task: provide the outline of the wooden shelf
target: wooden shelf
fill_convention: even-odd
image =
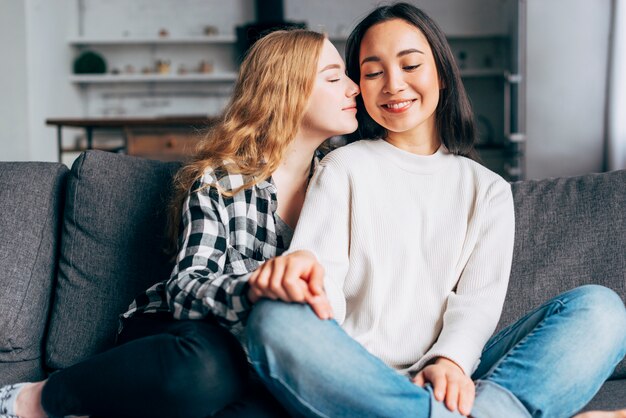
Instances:
[[[76,146],[74,147],[64,147],[61,149],[61,153],[80,153],[88,150],[87,146]],[[123,146],[116,147],[98,146],[94,146],[91,150],[98,150],[110,152],[121,152],[126,150]]]
[[[77,117],[67,118],[52,118],[46,119],[46,124],[51,126],[64,127],[93,128],[105,128],[124,129],[128,127],[141,128],[181,127],[184,128],[203,128],[214,123],[217,119],[207,115],[179,115],[175,116],[149,117],[108,117],[86,118]]]
[[[198,44],[234,44],[237,38],[233,35],[216,35],[214,36],[177,37],[167,37],[159,38],[155,37],[131,38],[73,38],[68,41],[70,45],[76,46],[101,45],[147,45]]]
[[[79,153],[88,149],[95,149],[112,152],[118,152],[145,157],[170,161],[183,159],[192,151],[193,147],[202,136],[205,131],[213,125],[216,119],[212,117],[200,115],[182,115],[169,117],[109,118],[52,118],[46,120],[46,125],[57,127],[57,144],[59,155],[59,161],[62,161],[62,155],[66,153]],[[85,129],[86,142],[74,145],[63,145],[62,131],[64,127],[79,128]],[[117,138],[100,138],[94,141],[94,134],[95,130],[115,130],[121,133],[122,142]]]
[[[99,84],[126,83],[164,82],[231,82],[235,81],[237,77],[237,73],[233,72],[223,73],[197,74],[187,74],[183,75],[171,74],[142,74],[132,75],[124,74],[116,75],[112,74],[72,75],[69,78],[71,82],[82,84]]]

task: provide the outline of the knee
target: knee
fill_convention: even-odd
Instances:
[[[253,360],[260,349],[270,349],[275,352],[290,351],[291,346],[302,342],[307,336],[311,323],[315,322],[317,318],[308,305],[293,303],[288,303],[263,299],[256,303],[249,316],[246,329],[247,337],[248,351]]]
[[[572,290],[572,300],[574,300],[576,305],[582,309],[597,312],[603,315],[622,317],[625,311],[624,303],[619,295],[613,290],[604,286],[591,284],[578,287]]]
[[[572,290],[574,305],[594,328],[601,332],[614,334],[623,339],[626,338],[626,308],[622,299],[615,291],[606,287],[598,285],[586,285]]]
[[[161,385],[161,396],[171,400],[173,409],[196,415],[188,409],[198,408],[198,416],[206,416],[219,410],[242,397],[245,391],[248,380],[248,368],[245,353],[236,338],[226,330],[222,328],[218,328],[207,331],[199,328],[193,328],[176,335],[170,335],[168,345],[178,354],[174,357],[179,359],[178,363],[173,363],[168,369],[168,378]],[[175,407],[177,403],[181,408]]]

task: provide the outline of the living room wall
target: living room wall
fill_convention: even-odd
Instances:
[[[22,1],[0,0],[0,57],[11,57],[4,60],[0,80],[0,89],[3,93],[3,98],[0,102],[0,160],[28,160],[30,148],[28,143],[27,96],[27,79],[24,69],[26,65],[26,48],[25,9]]]
[[[0,160],[36,160],[53,161],[57,159],[55,129],[45,126],[45,119],[53,117],[88,117],[87,107],[79,87],[68,81],[75,52],[68,44],[68,39],[78,35],[78,15],[77,0],[0,0],[0,52],[5,60],[0,81],[0,91],[7,92],[0,102]],[[446,33],[453,35],[505,34],[511,27],[511,12],[518,0],[413,0],[438,21]],[[563,175],[602,170],[602,164],[600,160],[603,144],[602,134],[574,143],[562,143],[548,154],[541,143],[531,145],[529,157],[531,177],[543,177],[551,175]],[[286,19],[306,20],[311,28],[325,31],[334,36],[345,35],[364,14],[381,1],[378,0],[284,0]],[[150,7],[170,8],[172,0],[149,0]],[[108,0],[106,4],[113,11],[125,4],[124,0]],[[204,0],[177,0],[181,14],[185,9],[184,5]],[[561,16],[571,16],[575,10],[558,10]],[[574,159],[559,157],[564,152],[576,153]],[[592,8],[584,13],[592,17],[595,12]],[[83,0],[96,4],[98,0]],[[247,4],[253,0],[239,0]],[[75,134],[83,133],[78,129]],[[72,136],[71,130],[66,136]]]
[[[78,0],[0,0],[1,33],[0,50],[8,63],[2,72],[8,76],[2,78],[3,91],[10,91],[12,100],[4,101],[0,110],[0,119],[3,124],[0,134],[0,160],[36,160],[53,161],[57,160],[55,128],[45,126],[45,119],[55,117],[80,117],[91,116],[84,96],[78,86],[68,81],[75,52],[68,44],[68,39],[77,37],[79,21]],[[437,19],[449,34],[502,33],[509,23],[500,19],[504,8],[511,4],[510,0],[424,0],[417,2]],[[377,4],[379,0],[344,0],[340,2],[329,0],[310,1],[304,0],[285,0],[285,14],[287,19],[308,21],[311,28],[325,31],[332,35],[345,35],[359,18]],[[104,21],[107,17],[101,13],[119,13],[128,3],[120,0],[99,1],[83,0],[86,7],[99,12]],[[158,12],[172,7],[172,0],[134,1],[149,6],[148,19],[168,14]],[[176,13],[181,14],[193,9],[193,4],[200,4],[206,13],[206,4],[215,4],[212,0],[187,0],[176,2]],[[253,0],[241,0],[226,3],[218,13],[225,14],[233,6],[249,9],[253,6]],[[155,24],[135,18],[137,27]],[[64,135],[81,134],[81,130],[71,131]],[[224,25],[229,26],[225,15]],[[98,22],[90,19],[92,25]]]

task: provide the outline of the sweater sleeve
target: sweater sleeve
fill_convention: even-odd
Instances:
[[[351,195],[348,175],[338,162],[333,160],[332,153],[318,167],[310,182],[305,201],[289,251],[306,250],[311,251],[322,265],[325,271],[324,287],[332,307],[335,320],[340,324],[345,320],[346,304],[343,287],[349,264],[350,208]]]
[[[463,269],[455,290],[449,295],[443,319],[442,329],[436,342],[415,365],[409,369],[413,372],[418,371],[439,357],[448,358],[460,366],[468,376],[477,368],[483,348],[497,326],[506,294],[512,259],[514,239],[514,211],[512,193],[509,184],[501,180],[491,185],[486,195],[484,209],[477,227],[480,228],[476,242]]]
[[[167,301],[176,319],[201,319],[212,313],[225,325],[233,326],[243,321],[249,312],[250,306],[246,296],[249,274],[229,274],[224,272],[227,258],[226,254],[229,246],[229,227],[228,214],[219,193],[211,193],[207,189],[190,193],[183,207],[182,219],[184,227],[181,233],[181,247],[174,270],[166,285]]]

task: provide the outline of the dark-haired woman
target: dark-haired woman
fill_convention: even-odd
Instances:
[[[337,321],[320,321],[306,305],[264,300],[253,309],[248,324],[248,348],[255,367],[268,387],[294,414],[312,417],[436,417],[470,415],[476,418],[571,417],[591,400],[626,352],[626,310],[618,294],[601,286],[582,286],[558,296],[493,337],[505,297],[513,252],[514,212],[510,184],[473,160],[474,124],[471,109],[444,34],[430,18],[413,6],[403,3],[378,8],[355,27],[347,43],[347,74],[361,85],[361,97],[357,99],[360,136],[365,139],[331,152],[321,163],[312,180],[300,220],[289,251],[312,251],[325,270],[325,290]],[[298,275],[287,254],[280,262],[267,263],[252,276],[279,283],[282,277]]]

